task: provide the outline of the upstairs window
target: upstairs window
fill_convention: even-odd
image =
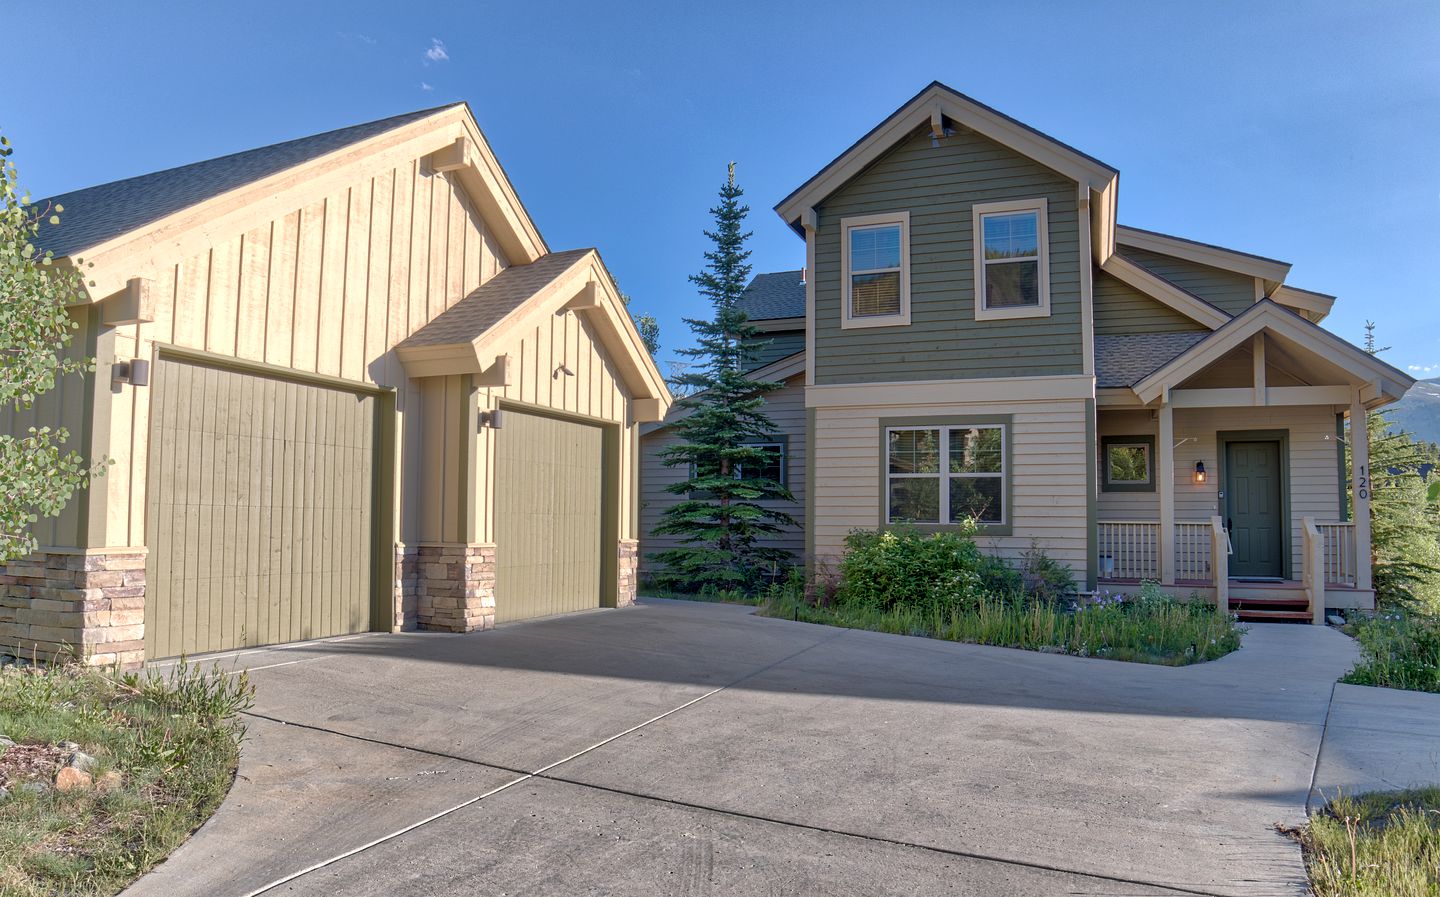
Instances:
[[[910,309],[908,212],[842,218],[843,294],[842,328],[904,325],[910,322]]]
[[[1049,295],[1047,217],[1047,200],[1040,199],[978,204],[973,207],[973,222],[975,237],[975,315],[978,321],[1049,315]]]

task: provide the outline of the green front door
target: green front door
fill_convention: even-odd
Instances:
[[[1226,481],[1228,524],[1234,553],[1229,563],[1230,575],[1237,577],[1283,577],[1283,541],[1282,473],[1280,446],[1277,441],[1254,441],[1250,442],[1227,442],[1226,447]]]

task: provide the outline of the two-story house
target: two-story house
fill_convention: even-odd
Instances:
[[[1199,592],[1255,616],[1321,620],[1325,606],[1371,606],[1368,461],[1365,441],[1354,443],[1356,477],[1346,477],[1344,421],[1403,396],[1413,378],[1319,327],[1335,298],[1287,285],[1288,263],[1118,224],[1116,169],[936,82],[918,94],[778,204],[775,211],[805,242],[803,349],[781,360],[793,386],[775,395],[776,421],[804,530],[797,558],[833,565],[850,530],[905,523],[938,531],[976,517],[982,546],[1013,559],[1034,543],[1069,566],[1086,589],[1153,580],[1178,593]],[[671,437],[663,423],[642,436],[642,522],[655,519],[667,499],[653,454]],[[801,317],[787,309],[784,326],[796,330]],[[788,410],[803,399],[804,425]]]

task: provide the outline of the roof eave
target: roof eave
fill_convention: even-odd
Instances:
[[[941,117],[947,117],[1076,181],[1091,190],[1105,191],[1119,175],[1115,169],[1022,123],[937,82],[933,82],[828,164],[774,207],[786,225],[800,233],[805,210],[813,208],[851,179],[916,127]]]
[[[1328,362],[1348,371],[1356,377],[1361,397],[1367,408],[1379,407],[1397,400],[1417,381],[1410,376],[1266,297],[1213,333],[1153,372],[1135,382],[1132,388],[1141,401],[1147,404],[1161,398],[1167,390],[1215,361],[1253,335],[1267,329],[1322,355]]]

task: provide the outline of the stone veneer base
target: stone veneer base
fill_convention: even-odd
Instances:
[[[634,606],[638,584],[639,542],[635,540],[620,540],[618,548],[618,560],[616,602],[617,607]]]
[[[140,666],[144,656],[145,549],[122,548],[118,549],[48,549],[0,568],[0,653],[35,659],[76,659],[91,665]]]
[[[405,559],[413,558],[415,573],[415,620],[418,629],[461,633],[493,628],[495,620],[495,547],[490,544],[420,544]]]

